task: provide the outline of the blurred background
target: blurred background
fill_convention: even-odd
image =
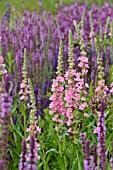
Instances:
[[[15,11],[19,14],[21,14],[22,13],[24,8],[27,9],[29,9],[31,11],[36,10],[37,12],[41,10],[51,11],[53,15],[54,14],[55,14],[59,7],[60,7],[65,4],[69,5],[70,3],[75,2],[77,1],[75,0],[0,0],[0,18],[2,18],[5,13],[10,6],[11,13],[12,11],[12,14],[16,12]],[[78,2],[82,2],[80,3],[87,1],[89,6],[94,2],[99,4],[100,6],[106,1],[104,0],[78,0]],[[108,0],[109,3],[113,2],[111,1],[113,0]]]

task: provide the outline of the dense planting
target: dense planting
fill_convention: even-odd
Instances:
[[[11,169],[28,170],[83,170],[105,170],[113,169],[113,116],[113,58],[113,11],[112,13],[113,4],[109,5],[106,1],[102,7],[94,4],[89,8],[86,2],[81,4],[77,2],[67,6],[61,6],[54,18],[51,13],[41,11],[38,15],[35,10],[32,14],[27,9],[22,16],[14,16],[13,20],[9,13],[10,8],[8,7],[7,15],[1,20],[0,31],[0,107],[0,168],[3,170]]]

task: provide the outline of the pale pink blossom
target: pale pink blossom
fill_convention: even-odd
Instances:
[[[84,113],[84,117],[87,118],[88,116],[88,114],[86,113]]]
[[[113,95],[113,88],[111,88],[110,93],[112,93]]]
[[[22,95],[20,98],[20,100],[24,100],[25,98],[26,97]]]
[[[84,66],[84,65],[81,61],[78,65],[80,68]]]
[[[96,127],[93,132],[94,133],[98,133],[99,131],[99,127]]]
[[[0,120],[0,124],[3,124],[3,120],[1,118]]]
[[[31,126],[28,126],[30,127],[26,129],[26,132],[31,132]]]
[[[89,86],[86,82],[85,84],[85,87],[88,88],[89,88]]]
[[[53,121],[57,122],[57,118],[53,117],[55,118],[52,118]]]
[[[3,63],[4,61],[4,59],[1,55],[0,57],[0,63]]]
[[[96,88],[95,91],[96,92],[100,92],[101,88],[100,86]]]
[[[20,85],[21,88],[25,88],[26,86],[26,84],[22,82]]]
[[[40,126],[36,126],[36,131],[40,133],[41,133],[41,128],[38,127]]]
[[[67,134],[68,133],[72,132],[72,128],[71,127],[67,130]]]
[[[88,106],[87,103],[84,103],[79,106],[79,110],[83,110]]]

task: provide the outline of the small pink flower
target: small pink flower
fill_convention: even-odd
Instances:
[[[35,146],[37,149],[38,151],[40,149],[40,145],[41,144],[37,143],[37,141],[35,141]]]
[[[30,127],[26,129],[26,132],[30,132],[31,130],[31,126],[28,126]]]
[[[91,31],[89,35],[90,39],[91,38],[95,35],[94,32],[95,31]]]
[[[0,57],[0,63],[3,63],[4,61],[3,57],[1,55]]]
[[[20,100],[25,100],[25,96],[22,95],[20,98]]]
[[[37,132],[41,133],[41,128],[38,127],[40,126],[36,126],[36,128]]]
[[[110,91],[110,93],[112,93],[113,95],[113,87]]]
[[[30,94],[30,91],[28,90],[24,91],[27,93],[25,94]]]
[[[111,84],[111,88],[113,85],[113,81]]]
[[[26,86],[26,84],[22,82],[20,85],[21,88],[25,88]]]
[[[84,56],[83,56],[79,57],[78,61],[79,60],[85,63],[88,63],[88,58]]]
[[[55,111],[54,110],[50,110],[49,113],[51,115],[53,115]],[[51,106],[48,107],[51,108]]]
[[[85,87],[88,88],[89,88],[89,86],[86,82],[85,84]]]
[[[81,61],[78,65],[80,68],[83,67],[83,63]]]
[[[96,127],[93,132],[94,133],[98,133],[99,131],[99,127]]]
[[[71,139],[74,139],[74,135],[73,136],[72,134]]]
[[[59,76],[55,79],[58,81],[62,83],[64,82],[64,78],[61,76]]]
[[[100,92],[101,88],[100,86],[96,88],[95,91],[96,92]]]
[[[0,118],[0,124],[4,123],[3,122],[2,118],[1,120]]]
[[[59,119],[58,122],[58,123],[63,124],[63,121]]]
[[[26,141],[30,141],[30,134],[26,139]]]
[[[88,114],[86,113],[84,113],[84,117],[87,118],[88,116]]]
[[[87,74],[88,72],[89,71],[85,69],[81,70],[83,71],[83,74]]]
[[[73,132],[72,131],[72,129],[70,127],[67,131],[67,133]]]
[[[89,65],[87,64],[84,65],[85,68],[89,68]]]
[[[66,122],[67,126],[70,126],[71,122],[69,120]]]
[[[57,127],[56,125],[55,130],[59,130],[58,125]]]
[[[53,121],[57,122],[57,118],[53,117],[55,118],[52,118]]]
[[[79,106],[79,110],[84,110],[84,108],[88,106],[87,103],[84,103]]]
[[[103,81],[99,81],[98,83],[100,86],[104,86],[104,82]]]
[[[83,97],[80,99],[83,101],[87,100]]]

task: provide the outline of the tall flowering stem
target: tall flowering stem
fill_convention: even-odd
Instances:
[[[60,44],[58,56],[58,63],[57,70],[56,74],[60,76],[62,75],[63,67],[63,45],[62,40],[60,40]]]
[[[36,163],[36,157],[37,155],[35,143],[35,139],[34,135],[31,135],[30,138],[30,146],[28,152],[27,158],[28,164],[26,169],[29,170],[37,170]]]
[[[30,92],[30,98],[31,104],[30,119],[30,124],[29,128],[27,128],[26,132],[29,132],[29,136],[27,137],[27,141],[31,140],[30,139],[30,135],[34,135],[35,139],[35,148],[37,151],[40,150],[40,143],[39,145],[36,135],[37,137],[38,133],[41,133],[41,130],[38,125],[38,121],[36,115],[37,110],[36,106],[36,102],[34,92],[32,83],[30,79],[28,79],[28,81]],[[37,154],[37,159],[40,159],[39,155],[38,157],[38,152]]]
[[[79,42],[81,52],[81,56],[78,58],[79,62],[78,66],[82,69],[82,75],[83,77],[87,74],[89,66],[88,58],[86,56],[85,47],[84,40],[79,30],[79,26],[77,24],[75,20],[74,23],[74,24],[76,32],[78,38],[78,42]]]
[[[87,94],[86,89],[88,85],[89,84],[85,84],[81,72],[77,72],[73,67],[74,67],[74,59],[73,48],[73,44],[72,33],[70,29],[69,34],[69,42],[68,47],[69,45],[68,52],[68,57],[69,55],[68,62],[68,69],[65,74],[64,76],[65,78],[65,93],[64,100],[66,104],[65,103],[66,111],[66,116],[65,114],[66,119],[65,122],[66,124],[69,128],[67,132],[71,132],[76,133],[75,126],[74,126],[77,121],[76,118],[76,110],[83,110],[87,107],[87,103],[84,101],[86,100],[84,96]],[[88,58],[82,57],[82,59],[86,59]],[[88,60],[87,61],[88,63]]]
[[[86,133],[81,133],[83,134],[80,134],[82,141],[82,150],[84,161],[84,170],[90,170],[91,166],[90,168],[90,153],[89,142],[86,138]]]
[[[73,31],[69,30],[69,39],[68,37],[69,41],[68,52],[68,57],[69,55],[68,60],[69,65],[68,68],[70,70],[72,70],[74,66],[74,60],[73,47],[73,41],[72,32]]]
[[[95,48],[97,56],[98,72],[98,81],[101,80],[105,81],[103,80],[104,76],[104,70],[102,62],[102,58],[100,56],[100,52],[98,46],[96,38],[95,41]]]
[[[7,153],[8,140],[9,130],[9,122],[10,116],[9,118],[10,110],[10,109],[12,105],[12,99],[9,95],[9,88],[10,86],[9,79],[8,75],[5,75],[4,80],[4,85],[5,89],[4,90],[4,94],[2,96],[2,101],[1,110],[2,112],[1,117],[3,122],[2,123],[2,127],[1,125],[2,129],[1,128],[2,133],[0,143],[0,160],[1,160],[0,162],[2,162],[2,164],[5,168],[6,169],[7,169],[6,166],[8,156]]]
[[[100,104],[103,99],[105,105],[106,105],[107,108],[109,104],[109,102],[110,94],[106,93],[108,92],[108,88],[105,84],[105,80],[104,77],[105,77],[103,64],[102,62],[102,58],[100,57],[100,53],[96,38],[95,39],[95,49],[97,57],[97,61],[98,67],[97,65],[98,70],[97,77],[97,82],[93,97],[91,100],[91,107],[94,106],[94,110],[95,110],[94,113],[98,112],[98,111],[100,108]],[[95,106],[97,106],[96,110],[95,107]]]
[[[51,90],[53,93],[50,98],[51,102],[52,101],[49,106],[49,107],[51,110],[50,109],[50,114],[53,115],[53,121],[59,124],[59,123],[62,124],[64,123],[62,119],[61,121],[61,116],[64,116],[65,118],[65,110],[63,100],[63,96],[62,94],[64,90],[63,83],[64,83],[64,79],[62,75],[63,69],[62,64],[63,66],[63,56],[62,45],[62,41],[60,41],[60,45],[59,49],[58,60],[57,73],[56,71],[57,76],[56,79],[53,79],[52,89]]]
[[[7,72],[5,68],[4,59],[1,55],[0,58],[0,100],[1,102],[1,97],[4,91],[4,86],[3,88],[4,84],[4,77],[3,79],[4,76]],[[1,111],[1,106],[0,109]]]
[[[101,101],[100,112],[98,115],[98,126],[97,124],[98,128],[98,151],[97,149],[98,157],[99,157],[98,160],[99,168],[102,170],[106,170],[107,166],[107,161],[106,163],[107,159],[106,161],[107,156],[106,153],[107,155],[106,150],[106,138],[105,140],[106,136],[106,132],[105,121],[105,112],[104,114],[105,109],[105,105],[103,101]]]
[[[29,93],[28,80],[27,76],[28,78],[27,70],[27,66],[26,53],[26,49],[24,49],[24,56],[23,69],[22,76],[23,74],[23,80],[21,84],[20,83],[20,87],[21,89],[19,95],[20,93],[20,100],[27,102],[27,98]]]
[[[30,92],[30,99],[31,105],[30,118],[30,129],[31,127],[30,133],[35,134],[36,133],[35,130],[36,127],[35,127],[37,123],[37,119],[36,114],[37,110],[36,106],[36,102],[34,92],[32,83],[30,78],[29,77],[28,81]]]

